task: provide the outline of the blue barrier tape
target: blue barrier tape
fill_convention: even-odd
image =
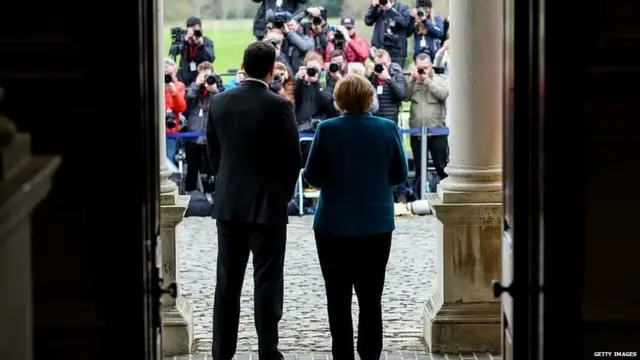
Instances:
[[[196,138],[207,135],[203,132],[181,132],[179,133],[167,133],[166,136],[167,138],[174,139],[183,138],[181,139],[190,138]],[[426,132],[430,135],[449,135],[449,128],[428,128]],[[421,128],[411,128],[409,129],[399,129],[399,133],[402,135],[407,134],[421,134]],[[310,132],[300,132],[300,137],[314,137],[314,133]]]

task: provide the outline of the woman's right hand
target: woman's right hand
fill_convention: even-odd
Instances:
[[[297,77],[302,80],[306,80],[307,75],[306,68],[305,66],[300,66],[298,72]]]

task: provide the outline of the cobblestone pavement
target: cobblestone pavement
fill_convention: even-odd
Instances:
[[[422,307],[434,288],[435,274],[435,218],[431,216],[422,217],[398,218],[387,272],[385,292],[383,296],[383,315],[385,322],[385,350],[397,350],[424,351],[424,346],[421,339],[422,329]],[[311,225],[312,216],[290,218],[285,268],[285,282],[284,315],[280,325],[280,338],[281,350],[288,353],[299,351],[310,352],[325,352],[330,350],[330,338],[326,313],[324,286],[319,267]],[[217,248],[215,221],[208,218],[187,218],[179,225],[178,236],[180,255],[180,271],[181,293],[192,304],[194,320],[195,353],[209,353],[211,349],[213,302]],[[249,352],[258,351],[253,318],[253,292],[252,263],[250,258],[243,288],[238,346],[238,352]],[[354,324],[357,318],[357,304],[354,295]]]
[[[380,360],[502,360],[501,356],[494,355],[486,353],[458,354],[429,354],[414,352],[395,352],[391,353],[383,353]],[[324,353],[292,353],[284,355],[285,360],[332,360],[332,355]],[[171,358],[165,358],[165,360],[214,360],[211,356],[202,354],[200,355],[192,355],[178,356]],[[234,360],[258,360],[257,355],[244,353],[236,355]]]

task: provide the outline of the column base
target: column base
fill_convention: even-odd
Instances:
[[[187,354],[191,354],[193,342],[193,316],[190,303],[185,299],[179,296],[174,304],[161,307],[162,329],[162,347],[163,357],[169,357]]]
[[[428,350],[433,353],[457,353],[478,352],[501,353],[501,309],[499,301],[483,302],[473,302],[447,303],[443,304],[439,294],[435,293],[425,305],[423,310],[424,332],[424,337]]]

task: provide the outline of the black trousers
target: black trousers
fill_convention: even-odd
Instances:
[[[391,60],[393,63],[397,63],[399,65],[404,69],[405,61],[406,61],[406,57],[392,57]]]
[[[448,176],[444,170],[448,161],[448,136],[442,135],[437,135],[433,136],[428,136],[427,147],[428,154],[430,154],[438,177],[438,182]],[[420,199],[422,192],[420,179],[421,169],[421,136],[410,136],[410,143],[414,160],[416,196]]]
[[[278,350],[278,324],[282,317],[283,307],[283,271],[286,242],[286,224],[274,226],[217,220],[218,242],[217,271],[214,306],[213,347],[212,355],[214,360],[232,360],[236,351],[240,311],[240,300],[243,281],[250,252],[253,253],[254,279],[254,313],[259,351],[258,355],[261,360],[280,360],[284,358]]]
[[[358,299],[359,309],[357,351],[361,360],[379,360],[383,347],[383,331],[381,301],[384,286],[386,269],[391,247],[392,232],[360,237],[344,237],[331,235],[315,231],[315,236],[319,260],[325,284],[329,325],[332,338],[332,354],[334,360],[354,360],[353,330],[351,312],[353,288]]]
[[[186,165],[187,171],[185,179],[185,191],[189,192],[197,189],[198,179],[201,172],[210,176],[213,174],[208,158],[206,144],[186,143],[185,145]],[[203,184],[205,193],[212,190],[207,188],[206,184]]]

